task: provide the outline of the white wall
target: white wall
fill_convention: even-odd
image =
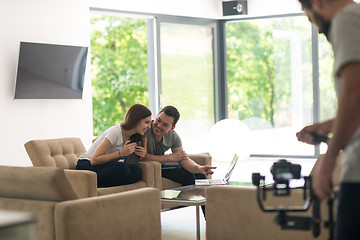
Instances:
[[[81,138],[85,145],[90,146],[92,135],[92,110],[90,72],[90,63],[88,59],[84,90],[83,100],[13,100],[14,92],[16,68],[18,59],[20,41],[38,42],[71,45],[89,46],[89,5],[87,0],[13,0],[0,2],[0,27],[1,31],[0,46],[0,132],[0,165],[28,166],[32,165],[25,151],[24,143],[32,139],[68,137],[72,136]]]
[[[253,17],[262,16],[277,15],[295,13],[302,13],[301,6],[298,0],[248,0],[248,15],[241,17]]]
[[[147,13],[172,15],[193,17],[212,18],[217,18],[221,12],[221,0],[90,0],[90,6],[96,8],[101,8],[118,10],[125,11]]]
[[[90,6],[96,8],[100,8],[124,11],[145,13],[162,14],[182,16],[192,17],[209,18],[213,19],[234,18],[234,16],[226,17],[222,17],[222,2],[227,0],[135,0],[131,1],[127,0],[90,0]],[[239,16],[235,16],[236,18],[249,17],[263,16],[284,14],[293,13],[302,13],[298,0],[248,0],[248,15]]]

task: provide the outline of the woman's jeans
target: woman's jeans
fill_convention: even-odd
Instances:
[[[140,168],[136,165],[128,165],[122,162],[118,162],[118,160],[114,160],[106,163],[92,166],[89,160],[85,159],[79,159],[77,163],[76,170],[89,170],[97,173],[97,182],[99,188],[131,184],[140,181],[142,178],[142,172]]]

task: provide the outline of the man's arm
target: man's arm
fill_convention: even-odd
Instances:
[[[199,171],[200,165],[195,162],[191,159],[189,158],[185,152],[182,147],[177,147],[179,148],[172,149],[173,154],[180,154],[181,152],[181,161],[179,161],[179,163],[183,168],[192,173],[200,173],[200,169]]]
[[[177,147],[179,148],[172,149],[173,154],[177,154],[177,153],[181,154],[182,160],[178,162],[183,168],[192,173],[200,173],[206,175],[212,174],[213,173],[212,169],[214,169],[217,167],[206,166],[208,165],[202,166],[198,164],[187,156],[186,152],[184,151],[182,147]]]
[[[341,149],[344,149],[360,125],[360,62],[346,64],[341,71],[342,89],[338,104],[338,112],[333,127],[333,136],[329,142],[328,149],[321,164],[317,172],[314,176],[314,189],[317,195],[321,198],[328,198],[332,192],[331,179],[332,173],[335,166],[336,159]]]
[[[181,161],[187,158],[187,154],[182,150],[182,146],[178,148],[172,149],[172,154],[159,155],[155,155],[147,153],[143,159],[141,160],[146,161],[156,161],[162,163],[176,163]]]
[[[342,89],[338,105],[338,111],[336,119],[334,123],[333,137],[329,144],[327,154],[337,156],[340,150],[344,149],[352,137],[355,132],[358,128],[360,124],[360,62],[357,62],[346,65],[341,72]]]
[[[174,163],[178,162],[183,168],[192,173],[200,173],[206,175],[213,174],[212,168],[213,169],[217,168],[206,165],[202,166],[198,164],[187,156],[186,152],[185,152],[181,146],[177,148],[172,149],[172,154],[168,154],[159,156],[160,155],[146,154],[146,156],[141,160],[144,161],[156,161],[162,163]]]
[[[159,155],[155,155],[147,153],[143,159],[141,160],[144,161],[156,161],[162,163],[175,163],[181,161],[181,159],[180,152],[176,154],[175,153],[171,154]]]

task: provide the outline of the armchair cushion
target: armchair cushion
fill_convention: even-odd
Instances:
[[[112,194],[122,192],[133,190],[146,187],[148,186],[142,181],[140,181],[132,184],[116,186],[111,187],[99,188],[97,190],[99,196],[104,195]]]

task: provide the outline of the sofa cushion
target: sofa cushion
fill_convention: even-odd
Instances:
[[[138,182],[131,184],[117,186],[101,188],[97,188],[97,192],[99,196],[104,195],[113,194],[121,192],[129,191],[133,190],[147,187],[146,183],[143,181],[138,181]]]
[[[77,162],[79,156],[86,151],[86,150],[80,138],[61,138],[57,139],[35,140],[28,141],[25,145],[26,150],[34,166],[55,167],[70,169],[75,169]]]
[[[0,166],[0,197],[37,200],[52,201],[61,201],[77,199],[79,198],[66,176],[63,169],[58,168],[38,167],[24,167],[4,166]]]

